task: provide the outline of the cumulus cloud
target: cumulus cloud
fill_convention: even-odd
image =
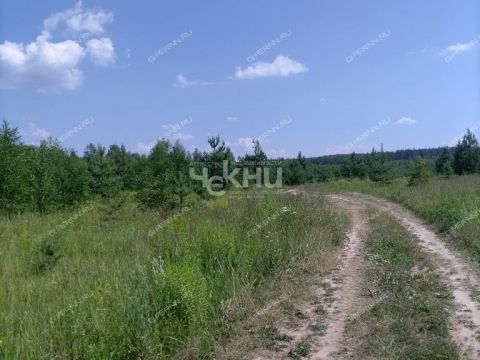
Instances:
[[[105,66],[114,63],[114,50],[112,41],[108,38],[94,39],[88,41],[85,48],[75,40],[66,40],[56,42],[52,40],[52,33],[63,21],[70,30],[75,32],[85,30],[96,34],[104,31],[103,25],[113,20],[113,16],[100,10],[91,10],[83,11],[81,1],[72,8],[52,15],[45,20],[43,29],[34,41],[28,44],[6,41],[0,45],[0,88],[33,87],[41,91],[46,91],[52,89],[63,89],[72,90],[80,86],[83,80],[83,74],[79,66],[87,53],[96,65]]]
[[[412,125],[417,123],[417,120],[410,117],[402,117],[393,124],[398,125]]]
[[[84,55],[84,49],[77,43],[70,40],[56,43],[50,42],[43,36],[39,36],[35,41],[25,46],[21,43],[15,43],[7,41],[0,45],[0,88],[11,88],[25,86],[31,86],[41,90],[45,90],[52,88],[74,89],[82,83],[83,77],[81,70],[77,67]]]
[[[261,61],[257,62],[250,66],[244,69],[237,67],[235,74],[235,78],[240,79],[252,79],[264,77],[285,77],[302,73],[308,71],[308,68],[303,64],[297,61],[282,55],[280,55],[275,58],[273,62],[269,63]]]
[[[33,145],[37,145],[43,140],[44,140],[48,139],[51,135],[45,128],[41,128],[36,125],[35,123],[31,122],[29,122],[27,127],[23,128],[22,127],[19,131],[22,138],[27,144]]]
[[[103,37],[99,39],[92,39],[86,42],[86,51],[89,55],[94,63],[99,66],[107,66],[113,64],[115,61],[115,53],[113,44],[111,39]]]
[[[110,12],[106,12],[100,9],[92,9],[84,11],[82,2],[80,0],[73,8],[60,12],[51,15],[43,21],[44,30],[50,32],[57,29],[62,24],[69,30],[75,32],[88,32],[95,35],[100,34],[104,32],[104,26],[109,23],[113,22],[113,14]]]
[[[192,80],[181,74],[178,74],[176,78],[176,82],[172,85],[175,87],[183,88],[199,86],[204,86],[213,85],[214,83],[202,80]]]

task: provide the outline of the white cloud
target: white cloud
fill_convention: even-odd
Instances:
[[[137,144],[137,148],[140,153],[145,154],[149,154],[154,145],[150,144],[146,144],[142,142],[140,142]]]
[[[417,120],[410,117],[402,117],[393,124],[398,125],[412,125],[417,123]]]
[[[137,143],[137,148],[139,152],[145,154],[149,154],[152,149],[154,148],[158,141],[165,140],[174,141],[178,141],[182,142],[194,139],[194,136],[190,134],[179,132],[175,125],[162,125],[162,128],[170,130],[165,135],[152,142],[148,144],[141,142]],[[174,132],[171,131],[174,130]]]
[[[178,132],[176,132],[172,134],[171,133],[170,138],[174,141],[178,140],[181,141],[187,141],[193,139],[194,137],[193,135],[186,133]]]
[[[67,27],[73,31],[87,30],[96,33],[103,32],[103,25],[113,20],[112,16],[100,10],[91,10],[83,11],[81,1],[71,9],[51,15],[44,22],[44,27],[40,35],[33,42],[26,44],[7,41],[0,45],[0,88],[13,88],[25,86],[32,87],[42,91],[53,89],[65,89],[72,90],[80,86],[83,80],[83,74],[79,67],[86,54],[98,65],[104,66],[112,63],[114,58],[114,51],[112,41],[107,38],[89,40],[85,49],[78,41],[68,40],[56,42],[52,41],[52,31],[56,29],[61,22],[65,22]]]
[[[29,122],[27,127],[25,128],[21,128],[19,131],[23,141],[28,144],[34,145],[38,145],[42,140],[46,140],[47,139],[51,136],[50,134],[46,129],[38,127],[35,123],[31,122]]]
[[[274,158],[284,158],[288,156],[286,150],[282,148],[278,149],[271,149],[267,151],[268,156]]]
[[[21,43],[14,43],[7,41],[0,45],[0,88],[11,88],[25,86],[32,86],[41,90],[45,90],[52,88],[74,89],[82,83],[83,77],[81,70],[76,68],[84,56],[84,50],[79,44],[73,41],[69,40],[57,43],[50,42],[43,36],[39,36],[35,41],[25,46]]]
[[[99,66],[107,66],[113,64],[115,61],[115,53],[112,41],[108,38],[103,38],[97,39],[92,39],[86,42],[86,51],[89,55],[94,63]]]
[[[458,55],[464,52],[471,50],[476,44],[477,43],[473,40],[470,41],[466,43],[458,43],[454,45],[449,46],[442,50],[440,53],[441,56],[451,56]]]
[[[109,23],[113,22],[113,14],[109,12],[106,12],[100,9],[94,9],[83,11],[83,5],[80,0],[73,8],[53,14],[43,21],[44,30],[50,32],[57,29],[58,26],[63,23],[68,30],[79,33],[80,32],[88,32],[92,34],[100,34],[104,32],[104,26]]]
[[[213,85],[214,83],[202,80],[191,80],[181,74],[178,74],[176,78],[176,82],[172,85],[175,87],[185,88],[189,87],[200,86],[204,86]]]
[[[320,97],[320,102],[325,103],[323,102],[327,102],[327,99],[323,97],[321,99]]]
[[[278,55],[271,64],[270,63],[259,61],[244,69],[237,67],[235,74],[235,78],[240,79],[252,79],[264,77],[285,77],[302,73],[308,71],[308,68],[303,64],[297,61],[282,55]]]
[[[179,131],[183,126],[179,124],[166,124],[162,125],[161,124],[161,128],[165,130],[167,130],[167,134],[171,134]]]
[[[227,122],[237,122],[240,120],[237,117],[233,116],[228,116],[226,119]]]
[[[233,151],[235,153],[245,151],[249,152],[253,151],[253,138],[249,137],[241,137],[232,142],[228,141],[226,141],[226,145],[230,147]]]

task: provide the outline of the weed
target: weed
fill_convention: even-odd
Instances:
[[[290,350],[288,356],[293,359],[299,359],[303,357],[307,357],[310,353],[311,349],[311,345],[309,341],[304,339],[304,340],[300,341],[294,348]]]

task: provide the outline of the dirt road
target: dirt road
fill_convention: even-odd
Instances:
[[[433,231],[411,212],[398,205],[382,199],[360,194],[341,195],[336,197],[345,201],[372,207],[386,211],[392,215],[411,232],[416,235],[419,245],[426,253],[430,254],[442,281],[447,285],[453,297],[455,311],[451,318],[451,335],[461,352],[461,358],[470,359],[480,359],[480,307],[479,298],[475,299],[474,293],[480,289],[480,275],[456,252],[448,248],[445,242]]]
[[[307,358],[312,359],[341,359],[350,358],[348,339],[344,337],[345,324],[350,318],[367,306],[362,295],[364,261],[363,244],[368,227],[367,208],[374,208],[377,213],[386,212],[394,217],[409,231],[416,236],[420,248],[429,255],[441,280],[448,288],[451,294],[454,308],[450,321],[450,336],[460,349],[461,359],[480,359],[480,300],[474,296],[476,290],[480,289],[480,275],[459,254],[448,248],[441,238],[412,213],[401,206],[388,201],[361,194],[352,193],[347,195],[326,195],[327,201],[348,214],[351,221],[351,229],[346,238],[343,249],[338,260],[338,267],[327,276],[320,280],[316,287],[311,289],[311,302],[300,306],[300,310],[304,315],[303,319],[295,328],[279,325],[280,332],[286,334],[292,341],[280,352],[257,352],[255,358],[260,359],[274,359],[291,357],[298,347],[308,340],[309,348]],[[317,332],[315,326],[319,319],[318,311],[319,307],[325,310],[322,316],[323,331]]]

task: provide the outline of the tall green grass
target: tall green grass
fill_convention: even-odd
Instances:
[[[251,315],[241,307],[241,299],[262,302],[256,295],[258,289],[284,272],[300,264],[304,256],[320,251],[331,251],[340,243],[343,233],[343,223],[321,201],[287,197],[268,193],[261,199],[238,199],[223,197],[211,202],[201,202],[166,220],[154,212],[141,210],[129,199],[121,205],[92,203],[89,211],[72,213],[64,212],[41,217],[29,215],[0,221],[0,358],[11,359],[131,359],[210,358],[214,356],[215,346],[228,337],[233,325]]]
[[[427,184],[409,187],[406,179],[396,179],[392,184],[386,185],[379,184],[366,180],[338,181],[323,185],[313,185],[316,189],[320,188],[323,191],[353,191],[362,192],[390,199],[402,203],[439,229],[454,246],[467,252],[474,261],[480,261],[480,175],[472,175],[468,176],[454,176],[447,179],[436,177]]]

